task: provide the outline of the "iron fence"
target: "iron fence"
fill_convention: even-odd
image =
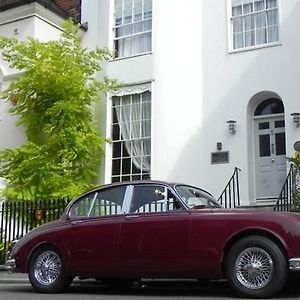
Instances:
[[[0,264],[4,264],[5,256],[9,242],[19,238],[27,233],[32,229],[45,223],[59,219],[70,200],[69,198],[65,198],[61,199],[42,200],[30,201],[15,201],[3,202],[0,205]]]

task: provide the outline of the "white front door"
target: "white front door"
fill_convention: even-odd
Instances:
[[[285,129],[284,116],[273,116],[267,116],[256,117],[254,122],[255,128],[255,151],[256,185],[256,200],[273,199],[277,199],[284,183],[286,176],[286,154]]]

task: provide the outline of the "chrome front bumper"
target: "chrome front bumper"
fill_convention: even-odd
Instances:
[[[6,256],[5,265],[6,270],[10,273],[14,272],[14,271],[16,268],[16,259],[12,258],[11,257],[10,252],[7,252]]]
[[[289,260],[289,269],[293,271],[300,271],[300,258],[293,258]]]

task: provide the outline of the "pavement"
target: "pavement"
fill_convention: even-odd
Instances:
[[[19,273],[15,273],[9,274],[1,265],[0,267],[0,284],[25,284],[29,283],[28,275],[27,274]]]
[[[20,273],[8,273],[3,265],[0,265],[0,284],[29,284],[28,274]],[[87,284],[95,283],[96,281],[93,279],[89,279],[81,280],[78,278],[76,276],[73,282],[75,284],[83,283],[83,282]]]

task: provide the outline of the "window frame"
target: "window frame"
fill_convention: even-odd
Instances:
[[[271,10],[277,9],[277,13],[278,21],[277,25],[278,29],[278,40],[273,42],[268,42],[260,44],[257,44],[249,46],[245,46],[238,48],[234,48],[234,41],[233,26],[232,5],[232,0],[227,0],[227,17],[228,23],[227,21],[228,43],[228,52],[231,53],[235,53],[239,52],[255,50],[265,48],[280,46],[282,45],[281,40],[281,0],[277,0],[277,4],[276,8],[274,8]],[[258,13],[260,13],[258,12],[254,12],[247,14],[250,15],[254,15]],[[264,12],[266,13],[268,10],[265,9],[259,12]],[[241,14],[242,17],[246,16],[246,14]],[[243,31],[243,36],[244,38],[245,31]]]
[[[75,220],[79,220],[84,219],[86,220],[103,218],[112,217],[116,217],[124,215],[128,210],[129,205],[132,195],[133,190],[133,186],[131,185],[124,185],[120,184],[120,185],[111,186],[92,190],[82,195],[73,202],[68,209],[67,213],[66,214],[68,219],[72,221]],[[94,202],[95,202],[97,198],[96,194],[103,192],[116,188],[121,188],[125,186],[125,190],[122,202],[120,213],[111,214],[97,215],[96,216],[90,215],[91,212],[94,207]],[[93,205],[91,205],[88,209],[89,213],[86,215],[72,215],[72,209],[79,203],[86,200],[86,199],[91,196],[92,196],[93,200]]]
[[[131,7],[132,14],[131,15],[132,21],[129,23],[124,23],[125,18],[124,15],[124,4],[125,0],[121,0],[122,2],[122,11],[121,24],[116,26],[116,9],[115,0],[113,2],[112,32],[112,48],[115,54],[116,54],[113,60],[118,60],[140,56],[152,53],[153,37],[152,30],[153,32],[153,0],[151,0],[151,17],[146,19],[144,15],[145,13],[145,9],[144,0],[142,0],[142,8],[141,12],[142,18],[136,21],[134,19],[135,16],[134,11],[135,5],[134,0]],[[132,53],[128,55],[119,55],[116,44],[119,41],[123,39],[128,39],[132,38],[133,39],[138,36],[147,35],[148,33],[150,36],[150,48],[148,51],[144,51],[137,53]],[[143,23],[150,19],[151,25],[151,29],[145,30],[138,32],[134,32],[130,34],[125,34],[121,36],[117,36],[117,30],[122,27],[128,25],[133,25],[133,31],[136,24],[141,23],[143,27]]]
[[[178,213],[187,212],[187,208],[186,207],[182,201],[171,188],[165,185],[157,183],[152,183],[150,184],[135,184],[132,193],[129,208],[127,212],[127,214],[132,215],[141,215],[139,216],[146,215],[163,214]],[[140,188],[141,187],[164,188],[165,189],[167,193],[171,193],[174,198],[174,202],[175,201],[179,204],[181,208],[179,209],[155,211],[137,211],[139,212],[133,211],[131,213],[130,209],[133,202],[136,188]],[[144,205],[139,207],[138,209],[146,205],[151,205],[155,201],[152,201],[152,202],[144,204]],[[165,199],[163,199],[158,201],[164,201],[165,203]],[[166,206],[166,203],[162,204]]]
[[[152,147],[152,93],[150,89],[145,90],[140,92],[125,93],[124,95],[111,95],[110,100],[110,116],[109,118],[110,122],[109,126],[110,130],[110,137],[111,141],[110,148],[110,167],[109,182],[120,182],[136,180],[145,179],[151,179],[151,169]],[[121,104],[121,98],[128,96],[130,97],[130,105],[134,106],[137,103],[132,102],[134,95],[139,95],[140,100],[138,103],[142,105],[150,105],[150,118],[143,118],[143,114],[138,120],[131,120],[128,122],[135,123],[140,123],[139,127],[142,126],[142,122],[150,122],[150,136],[142,136],[142,135],[138,138],[134,138],[126,139],[122,136],[121,131],[120,125],[122,122],[115,123],[113,115],[116,107],[113,103],[113,97],[118,97]],[[150,154],[144,155],[140,157],[150,157],[150,168],[149,172],[145,171],[144,172],[142,167],[138,172],[133,172],[135,167],[133,161],[135,156],[127,151],[125,143],[126,141],[131,143],[135,141],[139,141],[141,143],[147,140],[150,142]],[[124,159],[130,159],[130,169],[128,173],[123,173],[122,164]],[[121,143],[121,152],[120,156],[114,156],[114,148],[116,143]],[[118,160],[120,161],[120,169],[118,174],[114,174],[113,163]],[[114,134],[113,127],[118,126],[119,135],[119,139],[114,139]],[[147,92],[151,93],[149,99],[143,102],[143,94]],[[123,156],[124,151],[128,153],[128,156]],[[142,114],[142,106],[140,112]]]

